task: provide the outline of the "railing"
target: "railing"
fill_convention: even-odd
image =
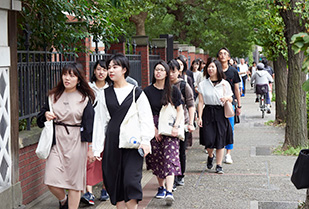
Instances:
[[[150,82],[152,82],[153,73],[154,69],[154,67],[160,60],[160,55],[149,55],[149,68],[150,72],[149,74],[150,78]]]
[[[64,53],[66,54],[52,52],[30,51],[18,51],[18,69],[19,91],[19,120],[26,119],[27,121],[27,130],[30,130],[31,118],[37,115],[45,101],[47,96],[48,90],[52,88],[57,84],[60,79],[61,69],[66,64],[75,62],[75,57],[74,53]]]
[[[141,84],[141,55],[129,54],[124,55],[129,59],[130,69],[130,77],[134,78],[138,83],[140,86]],[[93,74],[93,69],[96,61],[99,60],[107,61],[107,59],[113,55],[109,54],[100,54],[92,53],[94,54],[90,54],[90,60],[89,64],[90,70],[90,78]]]

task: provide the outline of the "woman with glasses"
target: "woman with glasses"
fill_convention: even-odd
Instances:
[[[147,169],[151,169],[156,177],[159,185],[158,191],[155,198],[161,199],[165,199],[167,205],[172,205],[174,199],[172,192],[175,175],[181,175],[181,171],[179,157],[179,140],[176,136],[178,135],[178,131],[177,127],[180,123],[180,119],[183,114],[183,111],[180,92],[175,86],[171,87],[169,76],[169,66],[163,61],[159,61],[154,67],[154,71],[151,85],[145,88],[144,91],[149,101],[152,110],[153,118],[155,125],[155,137],[151,141],[152,153],[146,157]],[[166,136],[158,134],[158,120],[160,111],[163,105],[167,105],[169,103],[173,104],[177,111],[177,117],[173,129],[173,133],[174,137]]]

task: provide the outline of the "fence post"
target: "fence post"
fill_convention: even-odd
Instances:
[[[144,88],[148,86],[150,82],[149,75],[150,74],[149,67],[149,45],[148,47],[149,40],[148,36],[133,36],[132,38],[136,40],[137,47],[136,48],[136,52],[141,54],[141,67],[142,73],[141,71],[142,79],[142,83],[141,81],[142,87],[143,88]]]
[[[112,43],[110,46],[110,47],[107,52],[108,54],[112,54],[119,53],[126,54],[125,47],[126,41],[122,36],[120,39],[119,37],[119,42],[117,43]]]
[[[127,44],[126,42],[127,48],[127,54],[130,54],[130,43],[128,38],[127,40]]]
[[[89,80],[90,76],[89,77],[90,72],[89,66],[90,58],[89,53],[85,52],[80,52],[82,53],[78,53],[78,57],[76,61],[80,63],[81,64],[82,64],[84,71],[85,69],[86,75],[87,80]],[[87,38],[83,40],[82,39],[82,44],[84,44],[86,49],[89,49],[91,45],[90,40],[91,39]]]
[[[27,53],[26,54],[26,84],[25,82],[26,89],[25,87],[26,94],[26,98],[29,98],[24,100],[25,104],[25,113],[28,114],[30,113],[30,101],[31,103],[30,96],[30,78],[29,61],[29,51],[30,45],[29,41],[31,32],[27,23],[26,25],[26,29],[24,30],[26,38],[25,42],[24,46],[25,45]],[[30,118],[27,118],[27,130],[30,130],[30,122],[31,124]]]
[[[137,45],[135,39],[133,41],[132,47],[133,45],[133,54],[136,54],[136,49]]]

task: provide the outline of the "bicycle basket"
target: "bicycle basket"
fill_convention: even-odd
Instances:
[[[267,94],[268,90],[268,84],[256,84],[256,94],[261,94],[262,95]]]

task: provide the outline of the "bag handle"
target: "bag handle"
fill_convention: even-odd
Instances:
[[[133,99],[132,103],[136,104],[134,103],[136,103],[135,100],[135,94],[136,86],[134,86],[133,89]]]
[[[52,101],[51,96],[52,95],[48,96],[49,108],[51,113],[53,113],[52,106]]]

